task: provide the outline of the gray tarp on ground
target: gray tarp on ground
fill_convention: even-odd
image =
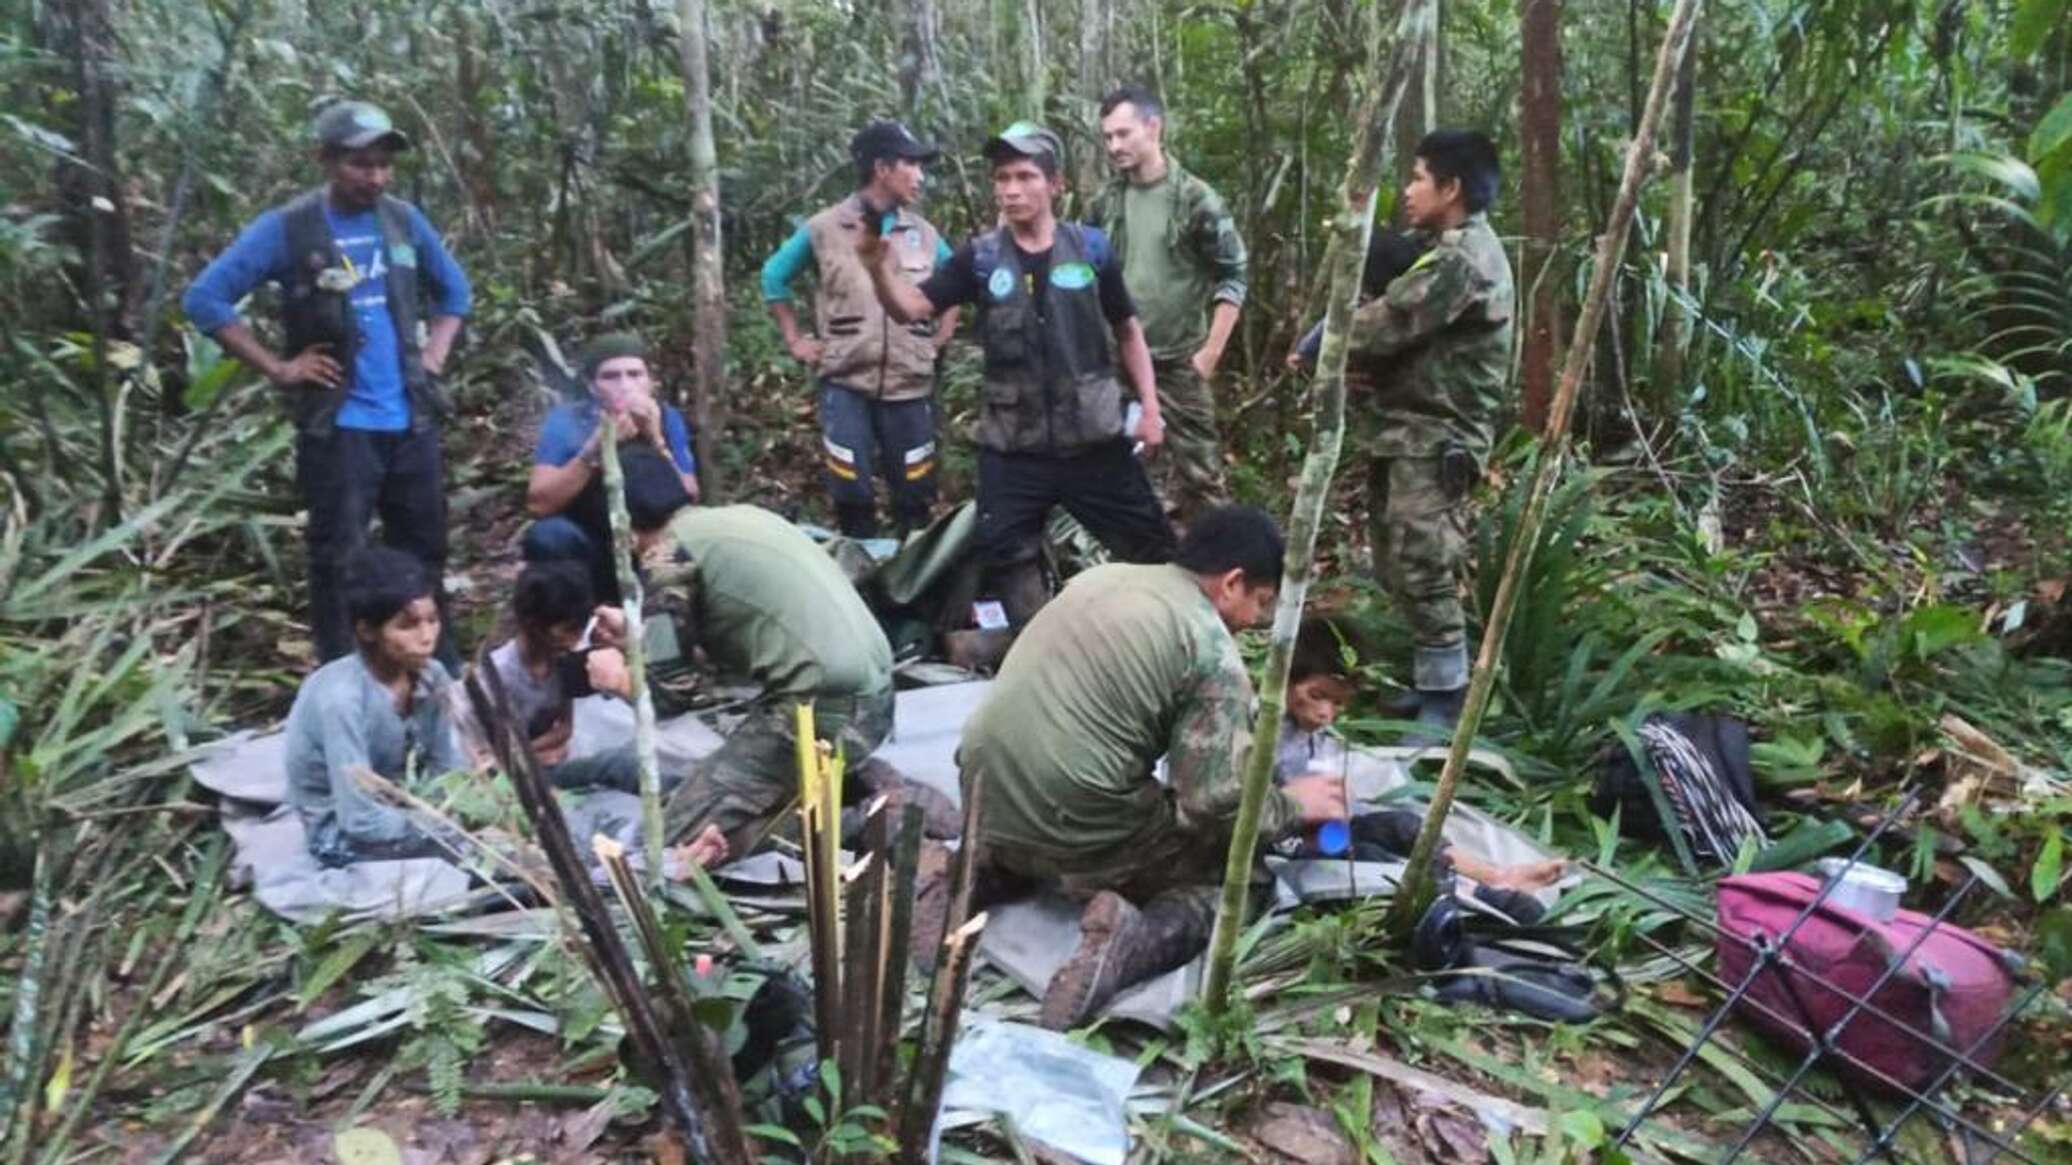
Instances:
[[[238,863],[254,870],[254,893],[265,906],[295,921],[315,921],[337,910],[395,916],[429,914],[470,902],[467,875],[448,863],[431,860],[365,863],[342,870],[323,869],[308,856],[299,820],[286,807],[280,736],[245,733],[224,742],[192,767],[198,782],[224,795],[224,826],[238,846]],[[965,721],[983,699],[990,684],[980,681],[899,692],[894,733],[877,754],[905,774],[954,798],[959,795],[955,754]],[[1078,904],[1055,892],[995,907],[980,948],[987,960],[1036,996],[1078,941]],[[1389,890],[1402,864],[1331,861],[1287,861],[1273,858],[1279,907]],[[1502,865],[1544,860],[1551,856],[1528,838],[1470,807],[1457,805],[1446,826],[1447,841]],[[1169,1030],[1178,1008],[1197,991],[1203,966],[1199,961],[1123,994],[1106,1013]],[[1353,750],[1343,763],[1356,803],[1374,805],[1408,780],[1396,750]],[[578,701],[573,750],[579,756],[631,736],[631,710],[617,701],[595,698]],[[698,718],[686,716],[663,722],[659,744],[666,770],[677,771],[718,746],[721,736]],[[637,816],[637,806],[624,794],[593,793],[565,800],[574,830],[584,836],[602,817],[611,830]]]

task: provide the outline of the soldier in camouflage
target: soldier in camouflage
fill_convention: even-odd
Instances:
[[[1206,511],[1189,530],[1171,565],[1101,565],[1078,576],[1028,624],[999,674],[992,692],[966,725],[958,758],[967,782],[982,780],[979,850],[986,864],[973,894],[979,908],[1033,881],[1055,881],[1087,902],[1079,947],[1055,974],[1043,1000],[1043,1023],[1060,1030],[1081,1025],[1124,989],[1192,959],[1208,943],[1250,741],[1253,689],[1231,633],[1257,623],[1275,602],[1284,545],[1272,519],[1257,508],[1231,506]],[[1292,779],[1268,796],[1261,822],[1264,838],[1344,815],[1343,786],[1337,777]],[[925,919],[933,909],[925,892],[916,910]],[[1167,770],[1163,783],[1153,772],[1162,756]]]
[[[887,639],[851,583],[825,552],[783,518],[754,506],[692,507],[678,477],[658,458],[626,463],[626,503],[647,592],[643,636],[651,690],[660,713],[684,710],[697,690],[700,664],[724,677],[758,684],[762,692],[720,748],[697,764],[670,795],[664,814],[671,841],[697,837],[708,824],[718,826],[731,853],[747,853],[797,792],[795,707],[812,704],[817,737],[838,745],[853,770],[888,737],[893,722],[892,654]],[[624,637],[624,621],[605,612],[594,637],[608,649],[589,653],[590,680],[597,689],[625,695],[629,687],[622,656],[608,648]]]
[[[1514,291],[1508,258],[1484,215],[1498,188],[1499,166],[1494,145],[1480,133],[1445,129],[1421,140],[1403,202],[1409,225],[1432,239],[1432,248],[1355,314],[1350,337],[1350,368],[1372,391],[1364,407],[1355,408],[1369,458],[1369,518],[1377,573],[1413,631],[1417,718],[1435,730],[1450,730],[1459,714],[1469,673],[1461,599],[1472,489],[1479,479],[1504,408],[1511,353]]]
[[[1124,85],[1100,102],[1100,132],[1116,176],[1093,200],[1087,221],[1105,229],[1122,258],[1125,280],[1136,303],[1152,357],[1154,376],[1168,442],[1166,453],[1153,467],[1166,502],[1182,524],[1225,497],[1224,456],[1212,384],[1246,297],[1247,250],[1223,199],[1205,182],[1184,170],[1163,148],[1164,107],[1157,97],[1142,87]]]

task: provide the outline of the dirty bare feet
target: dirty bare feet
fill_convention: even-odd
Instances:
[[[1503,889],[1534,890],[1550,886],[1559,881],[1566,873],[1567,863],[1559,858],[1546,861],[1498,868],[1487,884]]]
[[[668,849],[664,856],[664,873],[673,881],[688,880],[690,867],[710,869],[726,859],[730,850],[727,841],[716,825],[707,824],[701,832],[690,841]]]

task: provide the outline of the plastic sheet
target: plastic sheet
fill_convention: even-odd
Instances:
[[[1141,1070],[1132,1061],[1096,1052],[1059,1034],[1028,1025],[973,1018],[952,1050],[943,1104],[943,1113],[970,1112],[1008,1115],[1021,1135],[1090,1165],[1123,1165],[1129,1149],[1127,1098]]]

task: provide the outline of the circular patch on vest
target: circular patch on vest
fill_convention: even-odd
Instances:
[[[1052,285],[1065,290],[1080,290],[1091,286],[1095,281],[1096,276],[1092,265],[1076,261],[1066,263],[1053,268],[1049,278]]]
[[[1013,273],[1005,268],[995,268],[988,281],[988,291],[995,300],[1003,300],[1013,293],[1015,281]]]

